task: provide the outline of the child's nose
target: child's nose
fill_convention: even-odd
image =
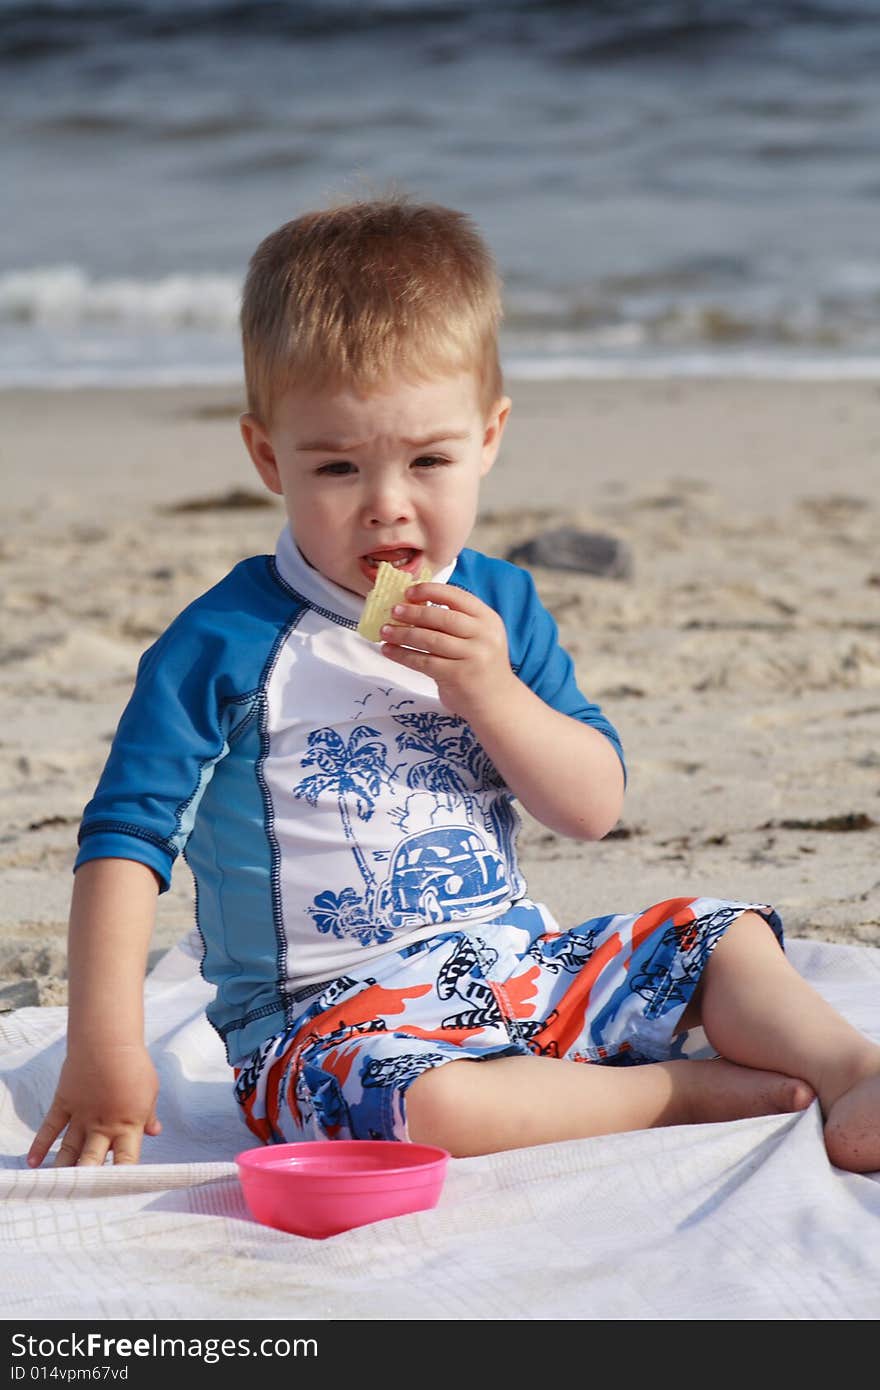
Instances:
[[[410,514],[404,490],[398,485],[392,482],[375,485],[366,501],[365,509],[367,524],[372,527],[392,526],[407,520]]]

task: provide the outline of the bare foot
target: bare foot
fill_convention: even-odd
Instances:
[[[751,1068],[718,1058],[703,1062],[689,1062],[689,1067],[701,1069],[691,1072],[690,1081],[693,1089],[689,1099],[690,1123],[711,1123],[774,1114],[798,1112],[808,1108],[816,1096],[809,1083],[780,1073]]]
[[[829,1108],[824,1134],[829,1159],[835,1166],[848,1171],[866,1173],[880,1172],[880,1069],[873,1074],[863,1077],[842,1094]]]

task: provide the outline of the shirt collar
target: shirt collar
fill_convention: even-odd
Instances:
[[[297,546],[288,525],[280,533],[275,553],[276,566],[283,581],[316,608],[323,609],[343,618],[359,620],[363,611],[364,599],[330,580],[308,563]],[[434,582],[447,583],[454,569],[456,561],[454,560],[432,576]]]

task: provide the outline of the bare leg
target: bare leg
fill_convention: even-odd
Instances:
[[[793,969],[765,921],[755,913],[746,913],[733,923],[715,948],[703,975],[696,1008],[687,1012],[684,1027],[698,1014],[712,1046],[727,1059],[748,1067],[777,1069],[790,1076],[803,1078],[816,1091],[825,1119],[825,1139],[829,1157],[835,1165],[852,1171],[871,1172],[880,1169],[880,1049],[845,1020]]]
[[[777,1073],[739,1066],[724,1060],[658,1062],[619,1068],[533,1056],[520,1056],[488,1060],[452,1062],[425,1072],[411,1084],[407,1097],[408,1130],[411,1141],[439,1144],[455,1156],[469,1156],[576,1138],[668,1125],[712,1122],[803,1110],[815,1097],[806,1083]]]

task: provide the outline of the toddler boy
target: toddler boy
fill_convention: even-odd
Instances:
[[[713,1121],[822,1105],[830,1157],[847,1168],[880,1168],[880,1050],[841,1020],[786,962],[779,918],[769,905],[685,897],[561,931],[546,906],[530,901],[516,858],[517,801],[552,830],[582,840],[600,839],[619,820],[625,777],[619,735],[583,692],[528,572],[467,548],[482,479],[495,462],[510,409],[498,362],[499,284],[490,254],[466,216],[392,198],[312,212],[276,230],[254,252],[243,293],[242,326],[248,410],[240,422],[245,445],[266,488],[283,497],[288,520],[274,555],[249,558],[187,608],[144,656],[98,787],[83,816],[71,907],[69,1049],[55,1098],[28,1156],[37,1165],[63,1132],[57,1163],[137,1162],[144,1134],[158,1134],[156,1073],[143,1042],[142,980],[157,901],[181,852],[194,873],[203,973],[217,991],[207,1011],[235,1072],[235,1095],[251,1132],[266,1141],[345,1137],[432,1141],[459,1156],[654,1125]],[[381,561],[414,579],[376,645],[355,630]],[[688,1031],[700,1022],[720,1057],[688,1058]]]

